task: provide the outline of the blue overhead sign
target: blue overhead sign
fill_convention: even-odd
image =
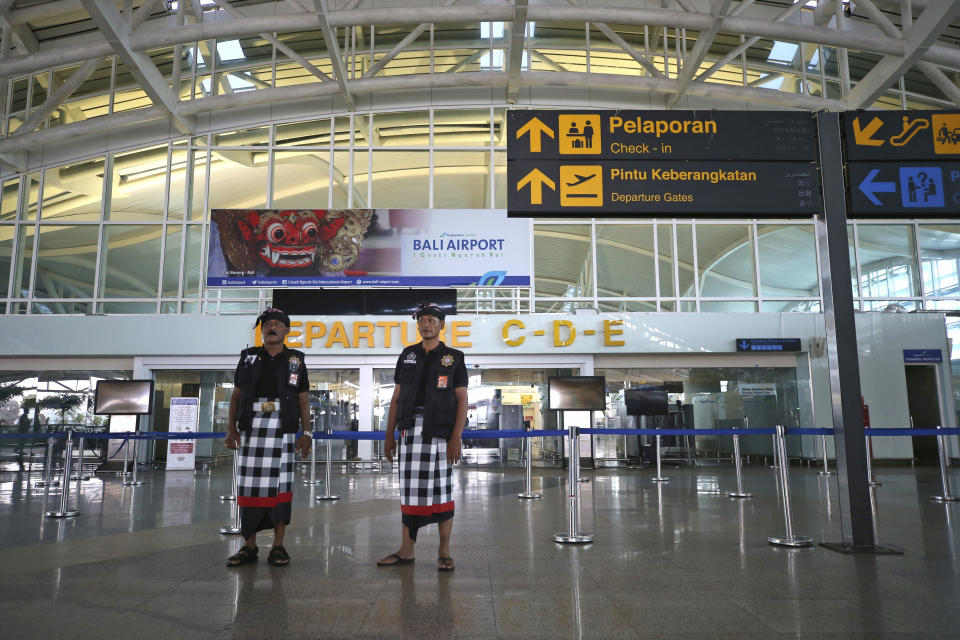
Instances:
[[[935,215],[953,217],[960,211],[960,163],[952,162],[929,163],[921,162],[894,162],[888,163],[853,163],[848,166],[848,176],[850,183],[850,214],[858,216],[906,215],[916,217]]]
[[[736,341],[736,351],[741,352],[797,352],[801,350],[801,340],[798,338],[776,339],[738,338]]]
[[[903,357],[905,363],[939,363],[943,361],[941,349],[903,349]]]

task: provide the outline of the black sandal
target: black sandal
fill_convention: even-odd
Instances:
[[[226,566],[238,566],[256,561],[258,556],[258,548],[254,547],[242,546],[238,551],[238,552],[228,558],[226,562]]]
[[[438,571],[453,571],[455,567],[454,561],[452,557],[438,557]]]
[[[268,563],[272,566],[284,566],[288,565],[290,561],[290,557],[283,546],[277,546],[272,548],[268,556]]]
[[[415,557],[405,558],[396,553],[393,553],[382,559],[377,562],[377,566],[390,566],[414,563]],[[390,559],[394,559],[394,561],[389,561]]]

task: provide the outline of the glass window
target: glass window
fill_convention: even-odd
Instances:
[[[488,147],[491,141],[490,124],[490,108],[476,108],[474,109],[446,110],[434,110],[434,147]]]
[[[20,225],[17,232],[17,242],[16,259],[13,265],[14,269],[11,296],[15,298],[24,298],[28,296],[32,272],[32,266],[35,226]]]
[[[97,250],[98,227],[94,225],[76,226],[41,225],[40,229],[36,273],[34,284],[34,296],[40,298],[93,298],[93,290]]]
[[[819,280],[817,270],[816,246],[813,225],[757,225],[759,258],[761,297],[819,297]]]
[[[425,209],[429,207],[429,152],[378,150],[373,152],[372,195],[371,205],[380,208],[395,208]]]
[[[494,151],[494,184],[495,190],[493,207],[500,209],[507,209],[508,201],[509,188],[507,184],[507,153],[500,151]]]
[[[660,286],[660,297],[671,297],[676,295],[674,288],[674,274],[675,276],[673,255],[674,251],[673,246],[673,229],[672,225],[658,224],[656,227],[657,239],[658,243],[657,252]]]
[[[697,252],[701,297],[751,297],[756,295],[755,276],[755,262],[751,229],[750,225],[707,225],[699,224],[697,228]]]
[[[156,225],[111,225],[104,228],[103,256],[100,276],[101,296],[111,298],[129,298],[156,297],[161,257],[161,238],[163,227]]]
[[[593,296],[591,234],[591,226],[586,224],[573,224],[571,225],[535,225],[534,230],[534,251],[535,289],[537,297],[558,297],[577,298]]]
[[[380,147],[429,147],[429,111],[424,111],[372,114],[373,122],[373,146]]]
[[[5,298],[8,294],[8,285],[13,252],[14,238],[16,227],[12,225],[0,225],[0,298]]]
[[[191,152],[192,160],[191,164],[187,169],[191,184],[187,187],[187,191],[190,195],[190,219],[195,221],[205,219],[207,211],[207,204],[204,196],[206,192],[207,168],[207,160],[208,152],[204,150]],[[265,181],[264,183],[264,200],[265,198]]]
[[[676,224],[676,254],[674,258],[677,263],[679,288],[676,295],[680,297],[692,297],[696,295],[694,283],[694,270],[692,224]],[[665,295],[662,289],[661,296]],[[661,245],[660,252],[664,250]]]
[[[168,151],[166,144],[129,153],[115,155],[112,162],[113,179],[108,213],[105,219],[122,222],[135,221],[159,221],[163,219],[163,198],[157,196],[167,188],[167,169]],[[47,217],[45,210],[42,217]]]
[[[222,150],[214,149],[211,154],[209,194],[209,209],[265,208],[267,200],[268,156],[266,150]]]
[[[265,146],[269,144],[269,135],[270,131],[269,126],[263,126],[235,131],[227,133],[214,134],[212,144],[216,146]]]
[[[164,247],[162,270],[163,269],[161,288],[161,295],[165,297],[177,296],[179,292],[180,259],[181,255],[182,226],[168,225],[166,229],[167,236]]]
[[[858,229],[858,248],[862,294],[865,297],[908,297],[920,295],[917,277],[916,253],[912,225],[881,225],[859,224]]]
[[[17,216],[17,210],[20,180],[18,178],[4,181],[2,185],[2,194],[0,194],[0,220],[14,220]]]
[[[330,119],[324,119],[279,125],[275,129],[275,146],[310,146],[329,147]]]
[[[204,247],[203,236],[203,225],[196,224],[186,226],[187,231],[184,266],[183,285],[183,296],[188,297],[200,297],[201,279],[205,275],[202,270],[204,262],[203,251]]]
[[[329,167],[329,151],[282,151],[274,154],[274,178],[272,207],[279,209],[324,209],[328,208],[330,165]]]
[[[960,269],[960,225],[921,225],[918,230],[918,236],[922,273],[923,294],[927,296],[948,296],[955,297],[960,295]]]
[[[333,208],[363,208],[367,206],[368,166],[369,151],[355,151],[352,155],[346,151],[341,151],[334,154],[333,202]],[[353,177],[351,190],[350,176],[352,172]]]
[[[656,262],[653,249],[653,225],[597,225],[597,268],[599,296],[642,297],[654,297],[656,293]]]
[[[40,195],[40,172],[28,174],[25,178],[25,196],[20,198],[21,213],[19,217],[24,220],[36,220],[37,216],[37,207]]]
[[[170,169],[168,181],[169,186],[167,191],[168,203],[168,209],[167,214],[170,219],[177,220],[183,220],[186,201],[186,191],[190,152],[182,149],[174,148],[170,155]]]
[[[481,151],[436,151],[434,155],[434,208],[467,208],[484,209],[490,201],[489,152]]]

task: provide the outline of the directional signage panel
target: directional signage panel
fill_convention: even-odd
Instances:
[[[793,352],[799,352],[801,349],[801,339],[796,338],[763,339],[753,338],[738,338],[736,341],[736,350],[739,352],[782,352],[786,351]]]
[[[903,349],[903,357],[905,363],[939,363],[943,361],[942,351],[939,349]]]
[[[937,163],[902,161],[903,162],[850,163],[847,170],[849,185],[850,215],[857,216],[955,217],[960,211],[960,162],[941,162]]]
[[[728,160],[813,161],[817,159],[815,123],[812,114],[802,112],[730,111],[578,111],[510,110],[508,114],[508,158],[512,160],[535,159],[566,159],[640,161],[681,160]]]
[[[816,167],[812,162],[691,162],[675,161],[647,162],[622,162],[572,158],[568,160],[517,160],[508,163],[508,207],[510,215],[574,215],[595,214],[602,210],[603,215],[620,214],[643,216],[655,214],[716,215],[811,215],[821,208]]]
[[[941,111],[863,111],[842,113],[846,140],[846,158],[851,161],[903,160],[908,159],[919,160],[960,159],[960,113]]]

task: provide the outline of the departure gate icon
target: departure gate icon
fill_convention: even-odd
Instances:
[[[601,135],[600,116],[596,114],[571,114],[558,116],[559,140],[559,154],[580,154],[584,155],[599,154],[601,150]]]

